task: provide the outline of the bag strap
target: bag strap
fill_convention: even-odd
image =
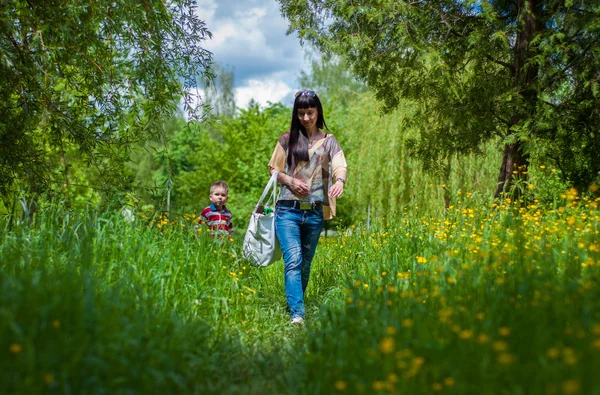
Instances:
[[[255,207],[255,209],[262,205],[263,201],[269,192],[270,189],[272,189],[272,194],[271,198],[274,203],[276,201],[277,179],[278,171],[274,171],[265,188],[264,189],[262,194],[258,202]]]

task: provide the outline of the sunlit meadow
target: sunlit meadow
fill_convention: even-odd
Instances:
[[[448,209],[440,215],[421,214],[434,211],[408,205],[398,212],[383,213],[369,223],[361,222],[321,240],[306,298],[308,315],[305,328],[291,327],[286,315],[281,262],[260,270],[249,266],[239,255],[241,234],[230,244],[216,245],[202,232],[194,232],[195,215],[169,219],[138,216],[134,222],[93,211],[75,213],[54,208],[43,209],[30,224],[3,222],[0,241],[0,347],[1,359],[0,388],[9,393],[261,393],[543,394],[600,394],[600,209],[600,199],[588,198],[571,189],[555,200],[537,201],[487,200],[476,194],[457,191]]]

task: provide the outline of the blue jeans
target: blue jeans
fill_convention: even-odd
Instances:
[[[305,314],[304,301],[304,293],[308,284],[311,263],[313,259],[324,222],[322,209],[308,210],[301,210],[291,207],[276,205],[275,227],[276,235],[279,241],[283,255],[284,263],[284,281],[288,307],[292,318],[299,316],[304,318]]]

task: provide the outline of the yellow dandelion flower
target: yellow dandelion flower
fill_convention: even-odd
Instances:
[[[401,325],[406,328],[409,328],[413,326],[414,325],[414,321],[408,318],[401,320]]]
[[[506,327],[500,327],[498,330],[499,335],[505,337],[509,336],[511,332],[510,328]]]
[[[506,353],[502,353],[498,355],[497,360],[500,364],[506,365],[510,364],[514,362],[516,358],[512,354]]]
[[[386,329],[386,333],[391,336],[395,335],[397,332],[396,328],[393,326],[388,326]]]
[[[394,373],[390,373],[388,376],[388,382],[392,384],[395,384],[398,380],[398,376]]]
[[[473,332],[472,331],[468,329],[465,329],[459,332],[459,337],[462,339],[467,340],[471,338],[473,334]]]
[[[448,387],[452,387],[455,383],[455,379],[452,377],[448,377],[444,379],[443,383]]]
[[[51,323],[52,327],[56,328],[56,329],[60,328],[61,324],[62,323],[58,320],[53,320]]]
[[[432,390],[436,392],[441,391],[443,388],[442,384],[438,383],[433,383],[432,386]]]
[[[348,385],[346,381],[342,380],[337,380],[335,384],[335,389],[338,391],[345,391]]]
[[[477,342],[483,344],[488,342],[489,340],[489,336],[485,334],[481,333],[483,334],[479,334],[477,338]]]
[[[567,196],[569,200],[575,200],[577,198],[578,192],[576,188],[570,188],[568,191],[568,196]]]
[[[560,355],[560,351],[556,348],[551,348],[546,351],[546,356],[551,359],[555,359]]]
[[[419,367],[423,365],[425,361],[423,357],[415,357],[412,362],[413,366]]]
[[[595,348],[600,349],[600,338],[596,338],[592,343],[592,346]]]
[[[378,380],[372,383],[372,388],[377,391],[382,391],[385,387],[385,383],[382,381]]]
[[[20,344],[14,343],[9,346],[10,353],[17,354],[21,352],[22,351],[22,347]]]
[[[395,339],[391,337],[386,337],[381,340],[381,341],[379,345],[379,349],[382,354],[389,354],[393,352],[395,348]]]
[[[52,384],[55,380],[53,375],[51,374],[45,374],[44,376],[44,380],[46,383],[47,384]]]
[[[578,361],[574,354],[567,354],[565,355],[564,356],[564,362],[569,365],[575,365]]]
[[[492,344],[492,349],[499,352],[504,351],[508,348],[508,344],[506,342],[502,341],[498,340],[500,341],[494,341]]]
[[[578,380],[570,379],[571,380],[567,380],[562,383],[562,389],[565,394],[574,394],[579,392],[580,390],[580,383]]]

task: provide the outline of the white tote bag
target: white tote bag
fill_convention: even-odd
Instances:
[[[276,170],[272,175],[263,192],[261,197],[251,215],[247,231],[244,238],[243,249],[243,257],[256,266],[265,267],[282,258],[280,246],[275,233],[275,211],[273,208],[276,202],[277,176],[278,172]],[[265,207],[271,207],[270,213],[262,213]],[[270,198],[263,204],[263,200],[270,194]]]

